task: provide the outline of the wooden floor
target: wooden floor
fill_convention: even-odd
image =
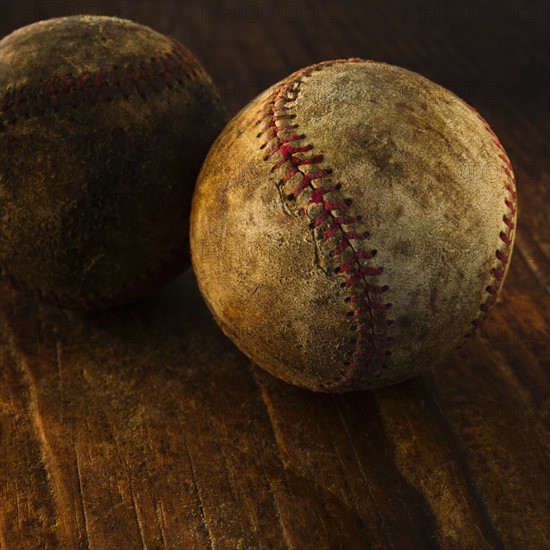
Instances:
[[[139,548],[224,549],[485,548],[550,549],[550,460],[549,301],[550,286],[549,53],[548,3],[416,2],[219,2],[207,1],[83,2],[77,11],[74,2],[1,2],[0,35],[37,19],[83,12],[100,12],[133,18],[181,40],[196,53],[217,83],[232,114],[263,89],[294,70],[320,60],[354,56],[386,61],[412,69],[450,88],[479,109],[502,140],[518,175],[520,214],[516,251],[504,291],[482,334],[454,355],[441,369],[388,389],[337,396],[316,394],[291,387],[254,367],[219,331],[201,299],[191,271],[157,295],[135,306],[86,316],[54,309],[2,290],[0,300],[0,549],[128,549]]]

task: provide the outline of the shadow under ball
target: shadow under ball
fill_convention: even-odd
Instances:
[[[192,193],[202,161],[225,121],[224,109],[210,79],[193,55],[177,41],[136,23],[111,17],[79,16],[42,21],[17,30],[0,41],[0,277],[17,288],[64,307],[90,309],[119,305],[142,297],[168,282],[189,266],[188,220]]]
[[[255,362],[273,374],[296,385],[327,392],[343,392],[383,386],[405,380],[424,368],[440,363],[482,324],[499,292],[509,266],[516,224],[516,189],[511,164],[500,142],[481,116],[451,92],[417,74],[388,64],[353,59],[327,62],[303,69],[271,87],[248,105],[227,125],[208,155],[198,179],[191,217],[191,243],[193,263],[200,289],[223,331]]]

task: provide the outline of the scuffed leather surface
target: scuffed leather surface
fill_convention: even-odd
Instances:
[[[371,233],[367,246],[377,250],[376,263],[385,269],[376,282],[390,287],[383,299],[393,305],[387,316],[395,322],[387,331],[392,338],[385,367],[352,389],[381,386],[404,380],[424,368],[440,363],[463,341],[487,296],[486,287],[494,281],[491,270],[500,264],[494,253],[505,246],[498,234],[506,229],[504,221],[507,178],[498,149],[478,115],[452,93],[414,73],[384,64],[362,62],[333,64],[304,78],[292,107],[298,130],[333,170],[328,183],[342,183],[342,193],[353,200],[353,210],[363,216],[361,226]],[[283,198],[290,188],[277,189],[285,170],[270,170],[277,160],[263,161],[262,139],[257,137],[259,110],[281,84],[277,84],[246,107],[230,122],[209,153],[200,175],[193,206],[191,228],[193,262],[201,290],[221,327],[253,361],[282,379],[317,390],[345,376],[344,354],[353,344],[353,320],[348,317],[347,290],[340,287],[341,276],[325,268],[327,252],[306,219],[286,210]]]

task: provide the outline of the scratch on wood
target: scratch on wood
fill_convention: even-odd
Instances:
[[[136,501],[134,496],[134,492],[133,487],[131,476],[128,467],[127,462],[123,459],[121,459],[121,463],[123,467],[125,472],[128,485],[132,510],[139,534],[142,549],[146,550],[147,546],[145,541],[144,536],[141,520],[138,513]],[[125,453],[122,453],[120,448],[118,439],[113,435],[115,444],[117,451],[118,456],[123,457]],[[120,484],[118,484],[118,492],[122,494],[126,493],[121,488]]]
[[[216,437],[215,444],[217,449],[222,459],[223,463],[223,470],[226,475],[230,491],[231,496],[236,510],[239,510],[236,495],[232,481],[231,471],[228,467],[226,455],[223,451],[217,438]],[[205,413],[206,420],[208,423],[212,432],[214,431],[211,419],[212,417],[208,410],[205,410],[206,414]],[[255,527],[253,520],[252,522],[253,526]]]
[[[134,495],[133,485],[126,465],[125,464],[125,468],[128,479],[129,485],[129,489],[132,506],[135,518],[138,528],[142,549],[146,550],[147,547],[144,536],[142,523],[138,513],[136,501]]]
[[[61,403],[60,412],[61,423],[64,424],[64,413],[65,405],[64,390],[62,373],[61,366],[61,344],[58,340],[55,345],[55,363],[57,371],[58,377],[58,381],[60,392],[60,399]]]
[[[213,548],[213,537],[208,524],[204,511],[203,503],[202,499],[198,485],[194,465],[189,449],[186,438],[184,439],[185,443],[185,448],[187,456],[190,466],[191,470],[194,489],[198,499],[199,503],[199,509],[204,528],[206,529],[208,540],[208,548],[211,549]],[[183,426],[181,431],[185,434],[183,431]]]
[[[69,505],[70,499],[70,492],[55,453],[47,436],[39,403],[38,384],[27,359],[19,351],[14,333],[5,323],[3,327],[3,331],[7,342],[9,352],[12,354],[15,364],[19,366],[26,381],[29,393],[28,413],[33,425],[41,453],[42,463],[53,498],[54,509],[56,517],[70,517],[73,511]],[[67,544],[75,543],[75,537],[70,524],[66,522],[58,523],[63,532]]]
[[[154,504],[155,514],[159,528],[161,540],[163,548],[167,548],[165,535],[164,530],[164,526],[165,520],[164,511],[162,506],[162,502],[155,500]]]
[[[516,243],[517,249],[525,261],[528,267],[547,294],[550,294],[550,280],[548,276],[550,272],[550,263],[535,240],[522,232],[518,232],[516,239]]]
[[[278,457],[285,470],[287,466],[280,450],[285,448],[284,443],[280,435],[278,430],[273,421],[272,408],[266,397],[266,393],[262,384],[258,381],[256,373],[256,367],[250,362],[252,377],[260,392],[261,401],[263,405],[273,433],[277,448]]]
[[[266,483],[273,502],[273,504],[282,533],[284,538],[284,542],[286,543],[288,548],[293,549],[294,547],[288,537],[287,530],[283,522],[278,502],[270,479],[266,474],[266,469],[261,456],[260,447],[255,434],[253,432],[252,436],[256,450],[256,453],[260,464],[263,477]],[[285,486],[286,484],[286,477],[285,479]]]
[[[88,525],[88,521],[86,509],[84,501],[82,483],[82,479],[79,461],[77,445],[76,441],[74,441],[74,446],[75,463],[77,475],[78,483],[78,493],[80,500],[81,505],[81,509],[84,520],[84,528],[85,544],[86,548],[90,548],[89,542],[89,538],[88,534],[89,530]]]

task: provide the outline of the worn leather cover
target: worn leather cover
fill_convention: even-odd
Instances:
[[[200,174],[193,205],[191,228],[192,253],[199,286],[220,326],[251,359],[272,373],[295,384],[319,390],[339,392],[385,385],[406,379],[422,369],[440,362],[481,324],[497,296],[510,261],[516,215],[516,190],[510,163],[500,143],[481,116],[451,92],[414,73],[391,65],[354,59],[323,63],[297,72],[257,97],[230,122],[211,150]]]

